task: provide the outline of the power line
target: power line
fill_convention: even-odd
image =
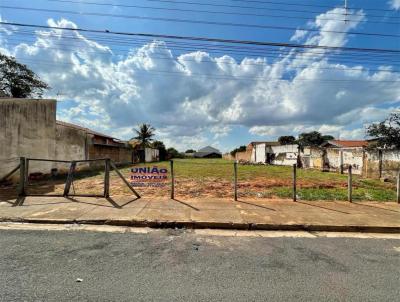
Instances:
[[[314,16],[306,17],[296,16],[280,15],[276,15],[255,13],[251,13],[219,11],[203,10],[199,10],[180,8],[160,7],[148,6],[125,4],[117,4],[100,2],[86,1],[62,0],[46,0],[52,2],[71,3],[100,6],[107,6],[129,8],[137,8],[158,10],[199,13],[216,14],[226,15],[241,16],[268,17],[273,18],[296,19],[306,20],[310,20],[314,18]],[[362,20],[362,22],[384,24],[392,24],[396,25],[400,22],[377,21],[366,20]],[[342,19],[333,19],[321,18],[318,20],[325,21],[338,21],[359,22],[358,20],[354,20],[350,19],[346,20]],[[276,9],[272,8],[268,10],[284,12],[298,12],[300,11],[285,9]]]
[[[237,23],[229,22],[206,21],[202,20],[182,19],[175,18],[153,17],[144,16],[128,15],[112,14],[106,13],[84,12],[79,12],[66,10],[23,7],[5,6],[1,5],[0,8],[7,9],[37,11],[55,13],[60,13],[78,15],[98,16],[105,17],[111,17],[157,21],[172,22],[184,23],[199,24],[213,25],[226,26],[243,27],[256,28],[268,29],[281,30],[302,30],[310,32],[322,32],[339,34],[343,34],[362,35],[366,36],[389,37],[400,37],[400,35],[390,34],[377,33],[363,32],[353,32],[330,30],[310,29],[304,28],[300,28],[285,26],[262,25],[258,24]]]
[[[383,53],[400,54],[400,50],[392,49],[372,48],[350,47],[323,46],[319,45],[286,43],[280,42],[271,42],[247,40],[227,39],[204,37],[171,35],[161,34],[140,33],[128,32],[124,32],[105,30],[88,29],[80,28],[70,28],[55,26],[50,26],[9,22],[0,21],[0,24],[13,26],[46,29],[54,29],[75,32],[96,33],[112,35],[131,36],[146,37],[151,38],[162,39],[187,40],[205,42],[211,42],[233,44],[264,46],[283,47],[299,49],[319,49],[337,51],[353,51],[360,52]]]
[[[277,49],[271,46],[235,45],[230,45],[210,43],[193,43],[174,41],[173,44],[177,45],[194,46],[209,49],[217,49],[221,48],[225,51],[236,50],[241,50],[250,51],[254,53],[258,52],[262,54],[266,51],[272,52],[270,51],[278,52],[281,54],[289,53],[295,51],[298,53],[308,53],[304,50],[300,49],[293,50]],[[105,37],[103,33],[86,33],[86,36],[97,40],[95,41],[110,42],[116,42],[119,44],[129,44],[131,41],[152,42],[148,39],[142,39],[130,37],[126,37],[122,38],[118,36],[113,36]],[[376,57],[388,58],[388,56],[398,55],[397,54],[385,53],[382,54],[378,53],[371,53],[367,54],[361,53],[360,54],[354,53],[344,53],[337,51],[329,54],[331,55],[350,56],[366,57],[365,58],[371,59],[371,56]],[[74,35],[67,35],[58,33],[54,32],[47,32],[46,37],[52,37],[81,40],[81,38]],[[14,31],[14,34],[23,35],[37,35],[37,32],[30,30],[10,29],[10,31]],[[326,54],[326,51],[320,52],[313,51],[311,55]],[[172,43],[169,39],[167,43]]]
[[[70,3],[90,5],[99,6],[107,6],[129,8],[136,8],[156,10],[174,11],[183,12],[190,12],[199,13],[216,14],[236,16],[252,16],[259,17],[282,18],[293,19],[310,20],[314,18],[313,17],[290,16],[286,15],[276,15],[255,13],[231,12],[221,11],[199,10],[187,9],[181,8],[155,7],[151,6],[131,5],[119,4],[107,3],[103,3],[87,1],[61,0],[48,0],[46,1],[65,3]],[[321,18],[318,20],[325,21],[338,21],[357,22],[362,22],[382,24],[388,24],[399,25],[399,22],[375,21],[365,20],[358,21],[360,20],[344,19],[333,19]],[[280,11],[291,11],[289,10],[273,9]]]
[[[229,1],[236,2],[253,3],[270,4],[285,5],[292,6],[296,6],[315,7],[328,8],[332,9],[335,7],[325,5],[307,4],[301,4],[290,2],[282,2],[270,1],[250,0],[231,0]],[[393,10],[387,9],[381,9],[368,7],[364,8],[358,7],[347,7],[350,9],[356,9],[371,10],[376,11],[393,12]]]
[[[320,11],[298,10],[292,10],[272,8],[268,7],[250,6],[246,6],[232,5],[213,3],[195,2],[191,1],[161,0],[144,0],[144,1],[161,3],[182,4],[188,5],[207,6],[213,7],[234,8],[248,9],[259,10],[266,10],[270,11],[273,10],[293,12],[302,13],[314,13],[321,14],[323,13],[329,15],[336,15],[345,16],[345,13],[327,12]],[[369,17],[386,18],[390,18],[399,19],[400,17],[394,17],[382,15],[369,15]],[[347,14],[349,15],[360,16],[364,16],[359,14]],[[46,0],[55,2],[60,0]]]
[[[163,41],[168,43],[168,47],[175,50],[192,51],[204,50],[210,53],[218,53],[244,56],[249,57],[256,57],[281,58],[280,55],[293,55],[297,58],[309,59],[318,58],[318,55],[322,55],[345,63],[364,64],[372,65],[372,63],[389,64],[387,63],[393,64],[400,61],[395,61],[392,59],[400,59],[399,55],[393,58],[393,54],[386,54],[372,53],[368,54],[360,53],[350,53],[336,52],[332,53],[311,51],[311,53],[306,51],[297,49],[293,50],[264,48],[255,48],[243,46],[229,46],[229,48],[225,45],[202,44],[196,43],[181,43],[177,41]],[[146,39],[130,38],[122,40],[115,37],[94,37],[87,35],[90,39],[97,39],[93,41],[108,43],[112,45],[125,45],[129,47],[136,45],[141,46],[145,43],[150,43],[153,41]],[[53,38],[72,40],[82,42],[81,38],[74,36],[67,36],[54,33],[46,34],[46,39]],[[26,35],[31,36],[37,34],[34,32],[16,32],[17,35]],[[7,40],[18,40],[14,38],[10,38]]]
[[[375,72],[396,73],[400,73],[400,70],[393,70],[375,69],[362,67],[360,68],[353,68],[341,65],[340,67],[322,67],[318,66],[317,68],[323,70],[327,70],[346,71],[351,70],[365,72]],[[151,55],[150,59],[159,60],[171,61],[179,63],[186,62],[191,62],[204,64],[205,63],[211,63],[215,64],[219,63],[216,60],[212,60],[202,59],[201,61],[193,60],[186,58],[181,61],[176,57],[160,56],[155,56]],[[274,67],[282,63],[280,62],[271,63],[263,62],[258,63],[240,62],[227,62],[225,61],[220,63],[226,65],[245,66]],[[76,49],[71,48],[69,44],[65,44],[57,43],[56,46],[60,46],[63,48],[61,49],[54,47],[39,45],[34,46],[39,48],[56,50],[62,52],[72,52],[76,51]],[[90,50],[84,50],[85,53],[95,53],[99,55],[109,55],[109,53],[104,53],[92,49]],[[311,66],[307,65],[301,65],[297,66],[290,66],[290,68],[295,70],[299,69],[303,70]],[[125,51],[119,51],[124,49],[118,49],[118,52],[113,50],[113,54],[117,54],[126,55],[129,53],[129,50]],[[153,54],[162,55],[162,52],[153,52]],[[17,43],[8,43],[14,45],[20,45]],[[81,49],[77,49],[78,53]]]
[[[155,74],[159,74],[176,75],[184,77],[191,76],[198,76],[217,79],[253,81],[263,80],[272,81],[307,81],[327,83],[352,83],[356,82],[377,83],[400,83],[400,80],[370,80],[348,79],[324,79],[296,78],[283,78],[265,77],[255,76],[251,77],[241,76],[233,76],[221,74],[222,75],[212,74],[208,74],[192,72],[186,73],[185,74],[186,70],[179,71],[161,70],[154,69],[148,70],[138,69],[140,70],[134,70],[134,73]],[[39,60],[21,59],[24,61],[30,61],[34,63],[39,62],[39,64],[46,64],[47,61],[50,66],[63,64],[64,65],[76,65],[70,62],[60,62],[54,63],[47,60]]]

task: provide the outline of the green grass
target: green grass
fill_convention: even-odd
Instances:
[[[347,201],[347,189],[341,189],[339,188],[327,189],[306,188],[297,190],[297,195],[300,200],[330,200]],[[369,188],[357,188],[353,190],[353,201],[396,201],[396,194],[395,190],[386,190],[379,188],[367,187]],[[284,188],[278,188],[271,191],[269,195],[275,195],[282,198],[292,198],[292,190],[286,187]]]

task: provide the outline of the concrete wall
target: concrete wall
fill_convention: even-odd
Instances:
[[[297,163],[298,149],[298,145],[283,145],[279,146],[268,146],[267,149],[267,153],[270,153],[275,155],[274,159],[272,162],[273,165],[281,165],[290,166]]]
[[[366,153],[364,161],[363,172],[363,177],[374,178],[389,178],[393,179],[397,177],[397,175],[400,170],[400,150],[382,150],[380,151],[371,151]]]
[[[250,149],[245,151],[239,152],[238,151],[235,155],[235,160],[239,161],[243,161],[248,162],[251,160],[252,152],[253,149]]]
[[[382,177],[385,178],[395,178],[400,170],[400,150],[395,150],[397,151],[384,151],[382,154]]]
[[[223,154],[222,158],[226,160],[235,160],[235,156],[234,158],[230,153],[227,153]]]
[[[363,168],[364,156],[365,153],[363,149],[359,148],[351,150],[342,149],[343,153],[343,165],[344,173],[347,173],[348,169],[348,168],[351,164],[352,167],[352,172],[355,174],[361,175],[362,173]],[[340,172],[340,167],[339,170]]]
[[[0,99],[0,178],[18,165],[20,156],[35,158],[54,158],[55,154],[56,118],[56,100],[12,99]],[[30,162],[30,171],[44,171],[49,172],[52,164],[40,162]]]
[[[304,147],[303,152],[300,153],[300,158],[304,169],[305,168],[320,169],[322,170],[324,165],[323,160],[324,152],[325,151],[320,148],[314,147]]]
[[[329,148],[324,151],[313,148],[306,147],[301,154],[301,158],[304,168],[310,168],[323,169],[334,172],[340,172],[340,166],[343,165],[343,171],[346,175],[348,168],[351,164],[353,173],[368,178],[395,178],[400,170],[400,150],[394,150],[368,151],[361,148]]]
[[[339,172],[341,171],[341,167],[343,164],[343,170],[346,174],[350,165],[352,166],[352,173],[361,175],[363,170],[364,150],[361,148],[348,148],[350,149],[342,148],[327,148],[324,159],[324,168],[330,171]]]
[[[79,129],[67,126],[60,124],[56,124],[56,140],[57,142],[56,147],[56,151],[55,155],[56,159],[65,160],[81,160],[88,159],[87,148],[90,141],[90,136],[87,135],[86,131]]]
[[[113,161],[117,163],[128,163],[132,162],[132,154],[133,150],[130,146],[124,147],[107,146],[105,145],[90,144],[89,147],[89,159],[96,159],[109,158]]]

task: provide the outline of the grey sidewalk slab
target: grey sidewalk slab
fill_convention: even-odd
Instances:
[[[253,199],[236,201],[210,198],[181,200],[140,198],[135,200],[130,196],[114,196],[110,199],[80,197],[72,198],[40,197],[27,197],[23,206],[12,207],[11,203],[0,203],[0,221],[17,221],[51,223],[84,223],[157,226],[174,227],[250,229],[281,229],[355,231],[400,232],[400,205],[395,203],[381,203],[373,202],[357,203],[317,201],[302,201]]]

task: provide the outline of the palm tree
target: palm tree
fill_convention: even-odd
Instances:
[[[153,140],[152,138],[155,134],[154,135],[155,128],[153,127],[149,124],[144,123],[140,125],[139,124],[139,129],[132,129],[136,132],[137,136],[133,139],[139,140],[143,148],[148,146],[151,141]]]

